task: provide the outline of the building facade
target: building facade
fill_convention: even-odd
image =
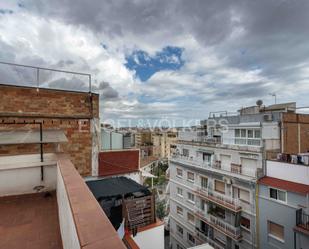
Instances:
[[[278,161],[267,161],[266,168],[266,176],[259,180],[259,198],[258,203],[259,209],[259,226],[259,242],[260,248],[266,248],[273,249],[277,248],[284,249],[302,249],[309,248],[309,169],[308,165],[309,159],[309,155],[302,154],[301,157],[307,157],[306,164],[295,162],[294,163]]]
[[[201,122],[201,127],[196,127],[192,130],[185,130],[179,133],[179,140],[176,145],[176,150],[170,161],[169,169],[170,173],[170,216],[171,248],[187,248],[201,244],[207,243],[216,248],[236,249],[241,248],[258,248],[257,213],[257,180],[264,176],[266,155],[281,151],[281,126],[283,114],[294,111],[290,109],[291,103],[285,105],[265,107],[257,106],[241,109],[238,115],[227,115],[213,116]]]
[[[174,144],[177,140],[177,132],[173,132],[164,131],[160,132],[156,132],[152,134],[153,151],[153,155],[159,158],[165,159],[169,159],[172,153],[174,148]]]

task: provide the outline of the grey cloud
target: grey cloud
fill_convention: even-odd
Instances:
[[[119,97],[119,93],[113,88],[112,88],[108,82],[101,82],[97,90],[101,93],[100,96],[102,100],[107,101],[114,101],[118,99]]]
[[[196,108],[197,116],[203,111],[215,109],[218,102],[230,108],[235,106],[229,104],[233,99],[236,104],[255,103],[256,98],[262,98],[270,92],[275,90],[285,96],[289,94],[288,90],[301,84],[307,80],[309,75],[302,75],[302,70],[308,68],[309,41],[309,0],[237,0],[233,1],[219,0],[177,0],[139,0],[131,1],[120,0],[114,1],[110,0],[104,1],[62,0],[46,1],[23,1],[24,10],[47,19],[51,18],[89,30],[101,37],[110,37],[109,43],[113,43],[113,39],[122,41],[125,46],[138,48],[145,44],[158,49],[164,45],[173,45],[177,46],[177,42],[192,37],[202,49],[214,51],[215,56],[222,62],[218,67],[223,68],[236,68],[244,72],[256,69],[260,71],[261,81],[244,83],[234,82],[226,83],[229,79],[216,73],[213,68],[201,67],[202,72],[188,71],[181,71],[182,75],[206,74],[205,78],[189,77],[182,85],[177,83],[169,84],[168,80],[154,84],[149,80],[146,90],[140,90],[141,94],[148,94],[160,101],[167,101],[171,98],[180,98],[197,96],[188,102],[176,102],[180,107],[172,107],[168,110],[151,108],[151,104],[142,104],[129,107],[121,104],[121,98],[117,91],[108,83],[103,83],[97,88],[102,91],[104,101],[115,101],[125,109],[117,114],[133,113],[140,116],[151,114],[159,115],[160,111],[169,115],[176,112],[181,115],[187,111],[189,117],[192,113],[187,107]],[[71,64],[61,60],[56,66],[80,68],[89,68],[87,62],[82,60],[78,63]],[[8,53],[12,48],[5,48],[0,44],[0,56],[14,59],[14,53]],[[287,98],[296,98],[303,93],[295,93]],[[209,83],[206,75],[211,75]],[[306,101],[306,97],[301,97],[301,101]],[[183,77],[179,77],[174,81],[179,81]],[[196,101],[201,101],[199,105],[195,105]],[[129,44],[133,42],[138,44]]]

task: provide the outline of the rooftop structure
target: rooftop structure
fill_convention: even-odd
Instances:
[[[58,141],[63,140],[63,134],[66,136],[67,142],[59,144],[58,151],[64,152],[70,155],[72,161],[80,174],[85,175],[97,175],[97,162],[99,147],[99,113],[99,95],[86,92],[75,92],[62,90],[48,89],[43,89],[35,87],[30,87],[7,85],[0,85],[0,134],[3,141],[7,141],[5,147],[0,144],[0,155],[11,155],[33,153],[37,153],[37,145],[35,143],[39,138],[39,130],[41,125],[45,131],[42,139],[44,152],[49,152],[54,151],[54,147],[50,144],[43,144],[54,139]],[[9,140],[7,138],[10,131],[14,131],[14,136],[9,135]],[[31,130],[31,135],[28,130]]]

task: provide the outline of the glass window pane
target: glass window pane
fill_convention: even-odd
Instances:
[[[261,134],[260,130],[255,130],[255,138],[261,138]]]
[[[277,199],[277,190],[272,188],[270,188],[270,198]]]
[[[285,202],[286,200],[286,192],[278,190],[278,199]]]
[[[248,130],[248,138],[253,138],[253,130]]]
[[[244,138],[246,137],[246,130],[245,129],[241,129],[241,137]]]
[[[239,129],[235,129],[235,137],[240,137],[240,130]]]

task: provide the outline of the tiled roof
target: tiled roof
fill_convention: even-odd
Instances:
[[[309,185],[302,184],[294,182],[284,180],[276,178],[265,176],[259,180],[259,184],[265,185],[281,189],[292,192],[298,193],[302,195],[305,195],[309,193]]]
[[[136,172],[139,171],[139,150],[119,150],[115,151],[104,151],[99,153],[99,176],[106,176],[119,175],[123,174]]]

